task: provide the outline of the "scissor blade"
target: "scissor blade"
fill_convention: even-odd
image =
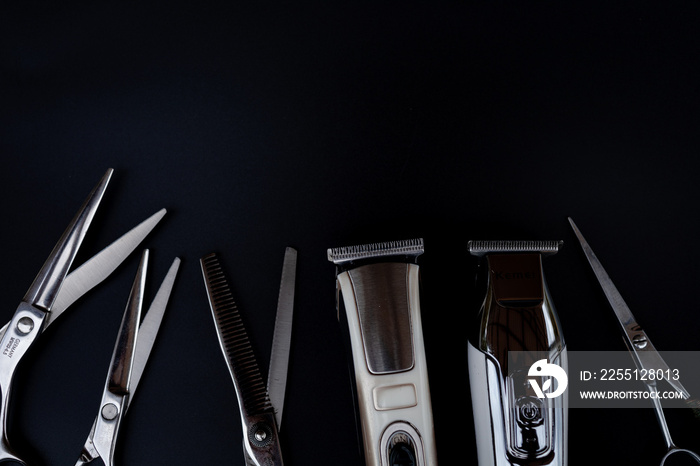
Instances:
[[[162,209],[152,215],[73,271],[67,276],[63,286],[60,291],[46,325],[51,323],[67,308],[88,291],[108,277],[136,248],[154,228],[166,213],[166,209]]]
[[[67,308],[88,291],[103,281],[127,258],[152,230],[165,214],[166,210],[162,209],[128,232],[73,271],[66,277],[51,310],[45,322],[45,328],[56,320]],[[2,339],[9,324],[8,323],[0,329],[0,339]]]
[[[101,201],[112,174],[113,170],[109,169],[88,197],[57,243],[25,295],[23,301],[42,309],[50,311],[71,265]]]
[[[646,334],[636,321],[632,313],[589,245],[571,218],[568,219],[576,235],[580,242],[585,255],[595,274],[622,328],[625,342],[639,369],[655,370],[660,369],[666,371],[669,367],[655,348]],[[689,393],[679,382],[669,379],[668,383],[675,389],[688,397]]]
[[[244,435],[243,446],[247,464],[277,466],[282,466],[283,462],[275,416],[244,326],[219,262],[215,254],[211,254],[200,259],[208,296],[217,331],[218,338],[232,377],[241,412],[241,418]]]
[[[209,254],[200,260],[209,301],[217,332],[218,339],[235,386],[236,392],[244,419],[248,420],[251,416],[272,411],[268,395],[251,345],[240,315],[232,295],[231,291],[216,254]]]
[[[297,253],[295,249],[287,247],[285,253],[273,339],[268,377],[267,389],[271,403],[275,411],[275,415],[278,429],[281,425],[287,378],[292,329],[296,271]]]
[[[106,387],[110,392],[122,395],[129,394],[131,375],[137,339],[145,285],[146,272],[148,260],[148,250],[144,250],[141,260],[122,321],[112,357]]]
[[[568,218],[569,221],[575,234],[580,242],[585,255],[602,288],[604,293],[623,328],[636,322],[629,308],[615,286],[591,248],[571,218]]]
[[[139,335],[136,346],[131,377],[129,404],[133,400],[133,396],[139,383],[159,329],[174,283],[180,264],[180,259],[176,258],[173,262],[139,328]]]

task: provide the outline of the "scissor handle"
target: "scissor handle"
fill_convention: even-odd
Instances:
[[[653,394],[657,393],[657,390],[655,382],[648,382],[646,386],[648,390],[652,395],[651,397],[659,424],[663,434],[667,449],[667,452],[661,460],[660,466],[664,466],[667,459],[671,456],[678,453],[683,454],[695,460],[700,464],[700,457],[698,454],[686,449],[678,448],[674,443],[671,437],[661,403],[658,397]]]
[[[3,436],[0,448],[0,464],[18,464],[24,466],[28,466],[26,462],[25,462],[14,454],[7,443],[7,439]]]
[[[0,463],[11,461],[25,465],[26,463],[14,454],[7,437],[7,416],[12,382],[17,365],[42,331],[47,313],[24,302],[19,305],[0,343],[0,427],[1,431],[0,454]]]
[[[700,456],[694,452],[689,450],[675,447],[673,447],[668,451],[661,461],[660,466],[664,466],[667,459],[671,456],[675,454],[683,454],[681,455],[694,459],[700,465]]]

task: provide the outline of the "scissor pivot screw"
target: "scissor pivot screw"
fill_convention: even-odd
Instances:
[[[261,448],[266,446],[271,443],[273,439],[272,432],[270,426],[262,422],[260,422],[253,425],[249,431],[249,439],[251,443],[257,447]]]
[[[639,349],[644,349],[647,345],[648,341],[646,337],[642,334],[638,334],[633,337],[632,341],[635,347]]]
[[[115,404],[111,403],[107,403],[109,404],[104,405],[102,409],[101,414],[104,419],[109,421],[113,420],[117,417],[118,413],[118,408]]]
[[[16,327],[17,331],[22,334],[25,335],[29,333],[33,330],[34,325],[34,321],[29,317],[23,317],[19,319]]]

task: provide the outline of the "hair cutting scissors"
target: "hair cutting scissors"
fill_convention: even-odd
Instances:
[[[156,337],[174,282],[180,262],[179,258],[175,259],[143,321],[139,325],[142,308],[148,259],[148,249],[143,254],[129,298],[117,339],[100,405],[100,409],[76,466],[84,465],[100,457],[105,466],[112,466],[117,437],[122,420],[132,400]]]
[[[273,340],[267,388],[264,384],[252,348],[223,271],[215,254],[207,255],[201,259],[202,270],[219,341],[232,377],[240,410],[244,436],[243,443],[244,455],[247,466],[282,466],[283,462],[278,434],[282,416],[291,338],[296,260],[296,250],[287,247],[284,261]]]
[[[568,219],[576,235],[580,242],[585,255],[595,274],[622,328],[624,340],[639,370],[655,370],[670,371],[669,367],[659,354],[642,328],[636,321],[630,310],[599,261],[571,218]],[[647,379],[644,383],[651,394],[657,419],[660,425],[667,447],[667,452],[659,463],[663,466],[668,458],[677,453],[694,459],[700,464],[700,456],[690,450],[679,448],[672,441],[661,403],[657,395],[656,381]],[[680,382],[671,378],[666,381],[677,391],[683,394],[684,398],[689,398],[689,393]]]
[[[99,205],[114,170],[109,169],[91,193],[54,248],[21,302],[10,322],[0,330],[0,409],[2,437],[0,444],[0,462],[11,461],[27,464],[12,451],[7,436],[7,417],[10,390],[16,368],[31,346],[51,323],[76,300],[111,274],[130,254],[165,214],[164,209],[153,215],[71,273],[68,272]]]

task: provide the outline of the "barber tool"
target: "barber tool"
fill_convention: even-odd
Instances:
[[[149,252],[145,250],[142,256],[119,331],[101,401],[100,408],[76,466],[82,466],[99,458],[105,466],[113,466],[116,443],[122,420],[133,398],[157,335],[181,260],[176,258],[170,268],[154,300],[142,322],[141,317]]]
[[[351,367],[354,374],[354,388],[360,420],[366,466],[437,466],[437,457],[427,367],[422,330],[419,291],[419,269],[417,259],[424,251],[423,239],[415,239],[328,249],[328,259],[336,264],[337,312],[343,328],[349,334]]]
[[[542,465],[563,466],[567,464],[567,393],[543,377],[531,377],[541,371],[542,375],[565,371],[567,367],[567,352],[558,318],[545,279],[542,266],[542,257],[556,253],[561,245],[560,241],[469,241],[468,247],[471,254],[479,258],[477,281],[481,298],[478,320],[468,340],[468,364],[479,466]]]
[[[671,370],[651,342],[646,333],[638,323],[610,278],[587,242],[571,218],[568,219],[580,243],[584,253],[613,310],[620,325],[625,343],[638,369],[647,372],[663,373]],[[657,419],[663,434],[667,450],[660,463],[663,466],[671,455],[682,456],[694,459],[700,464],[700,456],[696,453],[689,450],[677,447],[672,440],[670,433],[659,397],[655,396],[657,392],[657,380],[648,378],[643,381],[647,389],[650,393]],[[679,381],[669,377],[666,381],[677,391],[683,394],[684,398],[689,398],[689,394]]]
[[[10,389],[17,366],[30,348],[51,323],[79,298],[110,275],[131,253],[166,213],[164,209],[153,215],[72,272],[68,273],[79,248],[97,210],[113,171],[109,169],[91,193],[56,245],[22,300],[10,322],[0,330],[0,409],[2,436],[0,444],[0,463],[7,460],[25,464],[10,447],[7,434],[7,417]]]
[[[279,437],[286,385],[291,339],[297,251],[287,247],[284,259],[267,385],[265,386],[240,313],[233,298],[230,288],[216,254],[209,254],[200,260],[210,305],[222,351],[232,378],[240,410],[243,435],[243,449],[246,466],[283,466],[283,461]]]

